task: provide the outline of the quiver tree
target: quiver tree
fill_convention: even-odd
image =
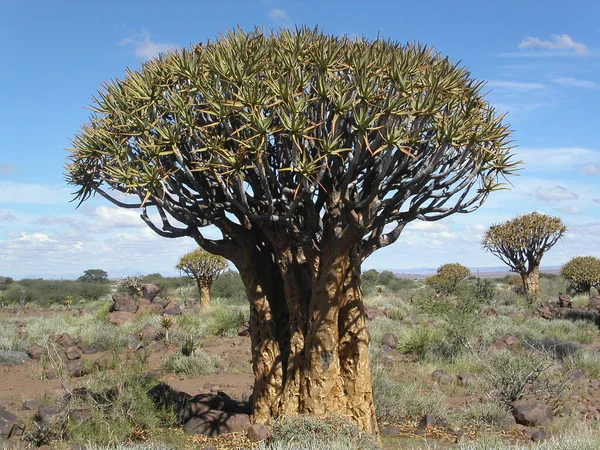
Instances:
[[[573,258],[562,267],[560,272],[561,276],[569,282],[571,291],[576,294],[583,293],[591,294],[591,288],[594,287],[600,291],[600,259],[592,256],[579,256]]]
[[[165,237],[191,236],[203,249],[231,260],[242,276],[250,306],[250,326],[255,382],[253,394],[255,420],[264,421],[281,415],[338,413],[352,418],[364,431],[377,432],[368,355],[368,338],[360,280],[361,262],[376,250],[396,242],[406,224],[416,219],[432,221],[477,209],[515,165],[511,159],[508,128],[481,95],[483,83],[472,79],[468,71],[420,45],[402,46],[392,41],[338,38],[305,28],[273,34],[230,32],[214,42],[167,54],[104,86],[93,107],[94,115],[75,138],[66,179],[79,187],[75,197],[83,202],[96,192],[122,208],[141,208],[141,216],[152,230]],[[212,224],[221,232],[221,238],[208,238],[201,229]]]
[[[214,255],[200,248],[186,254],[182,257],[176,266],[178,270],[183,271],[186,275],[195,280],[199,291],[200,304],[203,308],[210,306],[210,290],[213,282],[227,269],[228,265],[227,260],[218,255]]]
[[[459,283],[466,278],[471,275],[471,271],[465,266],[459,263],[448,263],[439,267],[436,274],[429,277],[425,280],[425,283],[430,286],[439,294],[450,294],[455,292]]]
[[[536,212],[519,216],[509,221],[491,226],[486,232],[482,240],[482,246],[500,259],[509,266],[511,271],[520,275],[525,293],[536,295],[539,290],[539,276],[540,264],[543,256],[563,235],[567,229],[560,218],[554,217]]]

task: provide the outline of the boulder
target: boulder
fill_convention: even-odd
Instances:
[[[468,386],[475,386],[479,384],[477,378],[473,375],[467,372],[464,372],[457,374],[456,378],[459,385]]]
[[[79,377],[85,376],[88,372],[83,360],[81,359],[77,359],[75,360],[67,360],[64,365],[66,371],[69,376],[74,378]]]
[[[393,349],[397,347],[398,343],[398,339],[396,335],[392,333],[387,333],[385,334],[384,334],[381,341],[382,345],[386,345]]]
[[[151,302],[152,304],[159,305],[163,308],[167,306],[169,304],[169,300],[164,299],[160,297],[155,297]]]
[[[135,315],[134,313],[122,311],[117,311],[109,313],[108,318],[109,323],[119,326],[131,321],[134,319]]]
[[[167,315],[180,315],[182,312],[180,307],[178,303],[174,301],[170,301],[165,307],[164,310],[164,314]]]
[[[65,333],[58,335],[52,335],[49,337],[51,341],[65,348],[77,346],[79,342],[79,340],[71,337],[69,334]]]
[[[56,405],[41,405],[38,409],[36,414],[34,417],[35,422],[44,427],[49,428],[61,422],[63,418],[62,410]]]
[[[365,308],[365,313],[366,317],[368,320],[372,320],[376,318],[377,317],[385,317],[385,312],[381,310],[374,308]]]
[[[77,347],[69,347],[64,350],[64,354],[67,359],[70,360],[76,360],[81,358],[82,354],[81,350]]]
[[[246,337],[250,335],[250,330],[248,325],[242,325],[238,330],[238,336]]]
[[[24,401],[22,405],[22,409],[25,410],[35,411],[41,406],[41,402],[39,400],[35,399],[29,399]]]
[[[551,422],[553,418],[553,411],[546,403],[534,400],[519,400],[512,403],[512,413],[517,423],[521,425],[530,426],[537,426]]]
[[[135,313],[137,310],[137,304],[131,296],[127,294],[115,294],[112,296],[113,304],[111,308],[111,312],[120,312]]]
[[[138,307],[137,314],[159,314],[163,312],[163,307],[158,304],[151,303],[147,304],[142,304]]]
[[[140,340],[145,341],[152,341],[158,338],[158,330],[154,327],[152,325],[148,324],[136,333],[136,335]]]
[[[530,437],[533,442],[543,442],[549,439],[550,436],[548,432],[542,429],[528,428],[524,429],[522,433]]]
[[[440,384],[450,384],[454,381],[454,377],[446,373],[447,372],[441,369],[439,369],[433,372],[430,376],[434,382],[436,382]]]
[[[502,337],[501,336],[501,341],[505,343],[508,347],[514,347],[519,345],[520,343],[519,339],[517,337],[510,335],[506,335]]]
[[[31,359],[37,360],[41,360],[46,354],[46,350],[45,348],[41,346],[36,344],[37,345],[34,345],[29,349],[28,354]]]
[[[0,409],[0,437],[9,439],[13,436],[20,436],[24,434],[25,427],[24,423],[15,415],[4,409]]]
[[[381,430],[381,435],[386,436],[398,436],[401,432],[400,428],[396,426],[383,426]]]
[[[222,411],[210,410],[205,413],[193,417],[184,424],[183,429],[185,434],[201,434],[207,436],[213,436],[230,433],[241,432],[247,430],[250,425],[250,420],[249,415],[237,413],[229,413]]]
[[[94,343],[88,346],[84,347],[83,346],[82,353],[85,354],[94,354],[103,349],[103,345],[96,343]]]
[[[161,292],[161,288],[158,286],[154,284],[143,284],[142,287],[142,298],[151,301]]]
[[[429,414],[425,414],[420,420],[418,425],[418,429],[431,429],[435,427],[436,425],[436,421],[435,417]]]
[[[572,297],[569,295],[563,293],[559,293],[558,298],[558,303],[559,307],[566,308],[571,308],[572,306]]]
[[[594,297],[590,297],[588,301],[588,308],[591,310],[595,311],[599,311],[600,309],[600,296],[592,296]]]
[[[249,426],[247,430],[247,435],[248,439],[254,442],[258,442],[267,440],[271,435],[271,431],[268,427],[264,425],[259,423],[254,424]]]

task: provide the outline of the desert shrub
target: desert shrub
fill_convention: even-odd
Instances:
[[[424,326],[419,326],[410,329],[399,338],[398,348],[400,352],[415,355],[422,359],[426,358],[430,354],[438,347],[442,339],[442,336],[439,331],[433,328]]]
[[[206,328],[206,333],[220,336],[231,336],[235,335],[240,327],[249,322],[249,311],[234,307],[218,306],[220,307],[213,307],[209,314],[205,317],[207,321]]]
[[[429,277],[425,280],[426,284],[431,287],[439,294],[453,294],[456,290],[460,282],[470,275],[470,271],[467,267],[457,263],[453,263],[449,264],[445,264],[439,267],[436,274]]]
[[[373,393],[378,419],[382,422],[397,423],[404,420],[418,420],[425,414],[431,414],[437,417],[444,418],[448,415],[443,395],[438,392],[432,392],[423,389],[423,384],[417,381],[396,381],[389,378],[386,370],[376,366],[373,371]]]
[[[510,424],[513,419],[512,415],[506,405],[495,402],[488,402],[486,403],[477,403],[471,404],[464,408],[461,408],[458,412],[458,417],[461,422],[477,426],[485,425],[486,424],[500,426]]]
[[[169,293],[175,292],[175,291],[183,286],[194,286],[193,280],[187,277],[165,277],[159,273],[151,273],[153,274],[148,274],[141,277],[142,284],[154,284],[160,287],[164,292]]]
[[[525,290],[522,278],[518,275],[507,276],[506,283],[510,290],[522,296],[525,292]]]
[[[34,302],[42,307],[46,307],[56,304],[62,305],[65,297],[72,297],[76,302],[97,300],[109,293],[111,287],[106,283],[97,283],[66,280],[25,279],[10,285],[9,289],[5,292],[5,301],[9,303],[19,304],[30,303]]]
[[[228,270],[222,274],[213,283],[211,289],[211,296],[214,298],[239,299],[243,299],[246,297],[245,288],[238,272],[232,270]]]
[[[470,290],[473,296],[478,300],[482,302],[490,302],[494,297],[496,293],[496,287],[495,283],[492,279],[486,278],[476,277],[474,281],[470,286]]]
[[[81,421],[68,421],[67,434],[72,442],[94,445],[115,446],[120,445],[124,442],[134,442],[144,439],[150,431],[158,427],[162,424],[172,423],[173,417],[164,417],[167,413],[158,409],[147,394],[152,387],[159,384],[155,376],[140,373],[135,366],[113,373],[99,372],[90,376],[86,383],[86,389],[81,396],[75,396],[71,398],[70,410],[77,409],[82,407],[91,409],[91,418]]]
[[[7,366],[21,364],[25,363],[29,359],[28,354],[22,351],[6,350],[0,349],[0,366]]]
[[[397,295],[401,292],[417,288],[418,284],[414,280],[406,278],[402,278],[390,271],[384,271],[380,273],[376,269],[371,269],[361,274],[361,283],[365,296],[368,296],[376,294],[384,294]]]
[[[575,294],[584,293],[590,293],[592,286],[600,290],[600,259],[592,256],[574,257],[561,268],[561,274],[569,283],[570,291]]]
[[[582,348],[563,360],[563,364],[568,372],[569,371],[579,370],[583,371],[588,378],[595,379],[600,379],[600,354],[583,349]]]
[[[215,373],[218,365],[218,359],[201,350],[196,350],[192,356],[186,356],[180,352],[174,355],[169,356],[165,361],[164,366],[167,371],[173,372],[185,377],[195,377],[212,373]]]
[[[547,354],[561,361],[572,356],[582,348],[581,345],[572,343],[567,341],[563,341],[549,337],[544,337],[540,339],[526,340],[523,344],[528,347],[540,352]]]
[[[373,438],[367,434],[360,432],[356,426],[347,419],[336,415],[331,415],[317,418],[309,415],[300,415],[293,417],[286,417],[274,423],[272,436],[268,443],[258,448],[273,450],[294,449],[305,450],[320,449],[375,450],[380,448]]]

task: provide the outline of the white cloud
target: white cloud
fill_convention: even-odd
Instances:
[[[12,214],[9,212],[3,212],[5,213],[0,213],[0,222],[11,222],[18,221],[17,217],[16,217]]]
[[[291,25],[291,21],[289,16],[286,10],[279,8],[273,8],[269,10],[268,14],[271,19],[278,24],[286,27]]]
[[[571,214],[575,215],[583,213],[582,212],[580,208],[576,206],[568,206],[570,207],[555,208],[555,210],[565,214]]]
[[[581,172],[587,175],[596,175],[600,174],[600,166],[595,164],[589,164],[581,168]]]
[[[143,30],[140,36],[124,39],[119,43],[122,45],[129,45],[133,46],[135,56],[143,60],[147,60],[158,57],[161,53],[165,53],[178,48],[178,46],[167,42],[155,42],[150,39],[150,34],[147,30]]]
[[[18,235],[20,237],[15,237],[15,242],[26,242],[42,244],[51,244],[57,242],[50,238],[47,234],[39,232],[35,232],[30,234],[23,232]]]
[[[566,169],[574,168],[579,165],[595,163],[600,163],[600,151],[593,150],[579,147],[567,147],[563,148],[525,148],[516,150],[516,158],[523,160],[526,169],[543,171],[546,170],[558,170],[563,171]]]
[[[38,219],[34,222],[35,224],[48,225],[66,225],[75,226],[75,220],[70,218],[54,216],[53,214],[48,216],[43,216]]]
[[[115,207],[100,206],[96,207],[92,215],[101,223],[96,222],[96,225],[113,228],[138,227],[142,227],[146,226],[142,219],[140,217],[140,212],[135,210],[126,209]]]
[[[559,185],[555,185],[552,189],[548,189],[544,187],[539,187],[535,190],[533,196],[540,200],[547,201],[556,201],[571,200],[578,199],[579,195],[575,193],[570,191],[566,188]]]
[[[523,91],[535,90],[544,88],[543,84],[535,82],[525,82],[509,81],[495,80],[491,80],[485,85],[489,87],[508,90]]]
[[[519,43],[518,47],[522,49],[530,48],[533,49],[542,49],[554,51],[566,51],[578,54],[583,55],[588,53],[588,49],[583,43],[579,43],[573,40],[569,35],[565,34],[556,35],[554,33],[549,40],[543,40],[537,37],[528,36]]]
[[[573,87],[589,89],[594,89],[598,86],[595,82],[588,80],[584,80],[576,79],[572,77],[561,77],[553,79],[553,82],[560,85],[569,87]]]
[[[42,184],[20,183],[0,180],[0,204],[67,204],[73,198],[68,188]]]

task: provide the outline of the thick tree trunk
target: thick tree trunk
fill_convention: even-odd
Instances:
[[[196,281],[199,293],[199,299],[201,308],[206,308],[210,307],[210,295],[211,283],[206,282],[205,280],[197,279]]]
[[[308,413],[316,415],[340,414],[352,420],[363,430],[374,434],[378,432],[373,401],[371,375],[368,357],[368,340],[360,278],[360,260],[358,251],[352,251],[350,255],[336,256],[313,278],[306,264],[276,264],[266,258],[257,261],[257,254],[240,271],[250,303],[253,367],[256,379],[253,394],[254,407],[253,416],[256,422],[267,422],[280,416]]]
[[[540,270],[539,265],[534,265],[528,273],[521,274],[526,295],[527,294],[537,295],[539,291],[539,276]]]

